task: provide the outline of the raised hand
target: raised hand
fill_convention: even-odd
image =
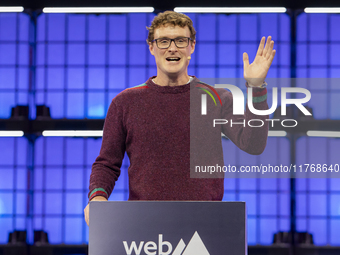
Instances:
[[[249,55],[245,52],[243,53],[244,73],[244,77],[247,82],[251,86],[257,87],[262,85],[267,75],[269,69],[275,56],[276,50],[273,50],[274,45],[274,41],[271,40],[271,36],[268,36],[267,41],[265,46],[265,37],[262,37],[254,61],[249,65]]]

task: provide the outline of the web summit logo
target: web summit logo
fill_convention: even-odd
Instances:
[[[150,255],[206,255],[210,255],[204,244],[197,231],[196,231],[187,245],[186,246],[182,238],[172,253],[172,244],[167,241],[163,241],[163,235],[159,233],[158,240],[158,246],[154,241],[149,241],[144,244],[144,240],[140,242],[138,248],[135,241],[132,241],[130,247],[126,241],[123,241],[124,247],[127,255],[140,255],[143,249],[145,254]],[[163,247],[166,247],[167,251],[163,251]]]

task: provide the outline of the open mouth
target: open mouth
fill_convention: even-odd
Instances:
[[[172,62],[176,62],[180,60],[180,58],[178,57],[170,57],[166,58],[167,61]]]

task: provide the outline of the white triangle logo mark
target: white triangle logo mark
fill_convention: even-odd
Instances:
[[[198,233],[196,231],[191,239],[188,244],[182,255],[210,255]]]
[[[171,254],[174,255],[181,255],[186,245],[185,244],[183,240],[182,238],[176,247],[173,253]]]

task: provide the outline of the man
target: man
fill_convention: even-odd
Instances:
[[[189,17],[183,14],[168,11],[157,15],[149,28],[148,43],[150,52],[155,58],[157,69],[157,76],[149,78],[147,82],[134,88],[126,89],[114,98],[109,108],[105,122],[101,151],[93,165],[90,181],[89,201],[107,201],[119,176],[125,151],[130,158],[129,175],[129,200],[222,200],[224,191],[223,184],[223,179],[190,178],[190,88],[202,83],[195,77],[188,75],[187,69],[196,44],[195,37],[196,32]],[[267,109],[266,94],[266,88],[263,88],[264,80],[275,55],[274,43],[269,36],[265,45],[264,36],[261,40],[255,60],[250,65],[247,53],[243,53],[244,69],[244,76],[248,87],[253,87],[254,107],[258,109]],[[260,154],[264,150],[266,143],[268,128],[267,124],[262,128],[253,129],[239,125],[233,129],[226,127],[214,133],[220,141],[221,130],[240,148],[252,154]],[[226,118],[232,118],[232,100],[231,93],[224,90],[217,90],[221,98],[221,108],[215,108],[216,114],[221,114]],[[85,219],[89,225],[89,205],[84,209]],[[247,110],[244,119],[249,119],[254,116]],[[223,160],[219,152],[218,159]]]

